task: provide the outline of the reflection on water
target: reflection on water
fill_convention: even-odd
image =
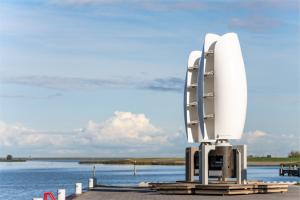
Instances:
[[[50,191],[56,193],[58,188],[65,188],[68,194],[74,193],[74,185],[77,181],[83,183],[83,187],[87,187],[87,182],[92,173],[92,165],[80,165],[75,161],[62,162],[42,161],[30,161],[22,163],[0,163],[0,200],[30,200],[34,197],[41,197],[44,191]],[[133,165],[96,165],[97,171],[97,180],[103,184],[122,185],[134,185],[140,182],[156,182],[184,180],[184,166],[137,166],[137,175],[133,176]],[[254,180],[273,181],[300,181],[300,177],[280,177],[278,171],[278,167],[248,167],[248,179]]]

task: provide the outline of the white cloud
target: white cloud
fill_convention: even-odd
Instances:
[[[43,132],[32,129],[30,129],[19,123],[12,124],[8,124],[2,121],[0,121],[0,145],[3,146],[10,146],[14,147],[21,146],[39,146],[48,144],[49,145],[59,145],[63,144],[64,140],[63,135],[57,134],[59,133],[54,134],[50,134],[44,133]]]
[[[10,124],[0,121],[0,146],[7,149],[12,148],[16,150],[25,149],[30,149],[30,154],[35,154],[35,152],[45,152],[49,155],[58,153],[62,156],[67,156],[69,152],[81,152],[83,155],[91,150],[101,152],[106,152],[106,154],[113,155],[118,151],[124,154],[132,152],[136,152],[138,153],[144,151],[156,151],[163,146],[172,146],[170,137],[159,128],[152,124],[148,118],[143,114],[136,114],[129,112],[120,112],[116,111],[113,116],[103,122],[88,121],[86,125],[82,128],[73,130],[69,132],[62,132],[40,131],[28,128],[21,124],[20,123]]]
[[[258,130],[253,131],[247,132],[243,134],[242,140],[236,141],[234,141],[234,143],[243,144],[247,144],[248,146],[248,154],[257,155],[266,155],[271,154],[274,156],[287,156],[290,151],[293,150],[299,150],[300,146],[300,140],[299,136],[291,134],[287,134],[269,133],[264,131]]]
[[[85,128],[81,129],[78,134],[91,142],[89,143],[101,143],[105,144],[109,143],[123,145],[129,145],[134,144],[138,146],[147,143],[166,143],[166,136],[161,134],[163,132],[152,124],[151,124],[149,119],[143,114],[134,114],[130,112],[115,112],[114,116],[102,123],[97,123],[93,121],[88,122]]]
[[[102,122],[88,121],[84,127],[66,132],[42,131],[31,129],[19,123],[10,124],[0,121],[0,144],[1,152],[8,153],[26,155],[30,154],[34,156],[128,156],[184,156],[184,149],[187,145],[183,129],[176,132],[167,133],[151,123],[151,121],[143,114],[136,114],[129,112],[120,112],[116,111],[113,116]],[[264,155],[271,154],[274,156],[285,156],[292,150],[299,150],[300,143],[298,135],[288,134],[277,134],[269,133],[259,130],[244,133],[242,140],[232,141],[233,144],[248,144],[248,154],[257,155]]]
[[[253,132],[250,132],[244,133],[243,137],[243,141],[244,140],[248,143],[250,143],[255,142],[255,141],[264,137],[268,135],[269,134],[263,131],[257,130]]]

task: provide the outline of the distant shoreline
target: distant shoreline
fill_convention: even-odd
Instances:
[[[79,164],[124,164],[147,165],[184,165],[185,162],[184,159],[180,158],[132,158],[130,159],[116,159],[112,160],[106,159],[108,160],[103,159],[99,160],[96,159],[92,160],[79,161]]]
[[[38,161],[74,161],[80,164],[99,164],[122,165],[122,164],[133,165],[135,162],[135,165],[182,165],[186,164],[184,158],[128,158],[107,158],[85,157],[35,157],[33,158],[13,158],[13,160],[8,160],[5,158],[0,158],[0,162],[15,162]],[[293,164],[300,163],[300,158],[275,157],[272,158],[268,157],[248,157],[248,166],[278,166],[281,164]]]
[[[129,159],[116,159],[112,160],[106,159],[99,159],[83,160],[79,161],[79,164],[125,164],[146,165],[184,165],[186,161],[182,158],[131,158]],[[248,158],[248,166],[280,166],[280,164],[293,164],[300,163],[300,158],[293,159],[285,158],[265,158],[257,157],[259,158],[251,157],[253,158]]]
[[[131,162],[127,162],[119,161],[121,162],[115,161],[117,162],[103,161],[79,161],[79,164],[93,165],[94,164],[102,164],[107,165],[105,164],[116,165],[123,165],[121,164],[127,165],[131,164],[132,165],[135,163]],[[185,165],[185,163],[183,161],[182,163],[180,162],[175,163],[171,162],[147,162],[141,163],[137,162],[136,165],[171,165],[169,166]],[[279,166],[282,164],[288,164],[290,163],[272,162],[248,162],[248,165],[246,166]]]
[[[26,159],[14,159],[10,160],[4,159],[0,159],[0,162],[25,162],[28,160]]]

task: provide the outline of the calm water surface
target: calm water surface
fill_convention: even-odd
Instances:
[[[42,161],[29,161],[22,163],[0,163],[0,200],[32,200],[33,197],[42,197],[44,191],[50,191],[56,194],[58,188],[65,188],[68,195],[74,193],[74,185],[77,181],[83,183],[83,187],[87,187],[88,178],[92,175],[92,165],[80,165],[75,161],[62,162]],[[133,176],[133,165],[102,165],[96,165],[98,182],[105,184],[116,185],[136,185],[141,182],[156,182],[184,180],[184,166],[137,166],[137,176]],[[278,176],[278,167],[248,167],[248,178],[253,180],[274,181],[295,181],[300,182],[300,178],[296,177],[282,177]]]

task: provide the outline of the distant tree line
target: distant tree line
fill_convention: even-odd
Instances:
[[[12,160],[13,158],[13,156],[9,154],[9,155],[6,156],[6,160]]]
[[[300,151],[291,151],[288,155],[289,158],[299,158],[300,156]]]
[[[300,151],[296,151],[292,150],[289,154],[288,152],[288,158],[300,158]],[[263,158],[264,157],[270,158],[274,157],[270,154],[269,154],[266,156],[255,156],[250,154],[249,156],[248,154],[248,158],[253,158],[262,157]]]

